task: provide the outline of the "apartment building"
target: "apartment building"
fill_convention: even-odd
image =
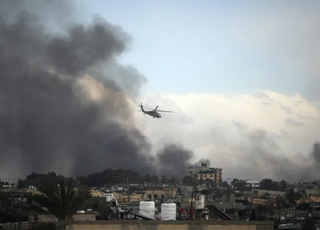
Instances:
[[[189,167],[186,172],[186,175],[191,176],[199,180],[204,180],[209,179],[214,181],[218,184],[217,185],[221,186],[222,182],[222,169],[220,168],[215,168],[209,167],[207,163],[204,163],[202,162],[200,167]]]

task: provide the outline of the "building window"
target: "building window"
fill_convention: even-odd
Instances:
[[[154,199],[157,199],[159,197],[156,195],[154,195]]]
[[[213,177],[213,174],[211,174],[210,177]]]
[[[152,195],[148,195],[148,198],[151,199],[152,197]]]

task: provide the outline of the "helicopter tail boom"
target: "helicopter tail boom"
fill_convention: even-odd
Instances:
[[[145,111],[143,107],[143,104],[141,103],[140,107],[143,113],[145,113]]]

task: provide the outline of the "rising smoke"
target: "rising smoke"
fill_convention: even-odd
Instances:
[[[146,137],[131,124],[132,112],[129,105],[139,94],[140,87],[147,80],[135,68],[121,65],[116,62],[116,57],[125,51],[129,35],[99,18],[95,18],[91,24],[87,25],[76,24],[71,18],[74,12],[69,12],[72,7],[64,1],[45,1],[0,1],[0,127],[0,172],[2,176],[22,177],[32,172],[45,172],[54,171],[67,175],[82,175],[110,168],[132,169],[142,173],[155,172],[165,173],[174,176],[184,173],[184,165],[192,156],[191,152],[178,145],[165,146],[156,157],[151,155],[152,147]],[[48,19],[61,25],[68,24],[67,30],[60,33],[51,31]],[[63,15],[55,15],[55,12],[62,12]]]
[[[234,175],[241,175],[242,178],[254,178],[258,179],[271,178],[275,180],[280,180],[284,179],[292,182],[296,182],[302,180],[306,181],[315,180],[319,180],[320,154],[320,142],[315,142],[307,156],[304,154],[300,154],[299,159],[296,157],[289,157],[284,154],[279,146],[270,136],[268,132],[260,129],[256,130],[252,130],[242,123],[235,122],[234,125],[240,137],[242,137],[241,141],[233,146],[234,152],[240,154],[234,158],[236,168],[229,168],[228,171],[233,171]]]
[[[154,157],[151,153],[153,149],[149,141],[132,123],[133,118],[130,103],[138,98],[141,86],[147,81],[134,67],[119,64],[115,59],[126,50],[131,37],[119,28],[108,23],[100,17],[95,17],[90,25],[75,23],[75,12],[71,1],[57,0],[53,1],[43,0],[22,1],[2,0],[0,5],[0,177],[23,177],[32,172],[45,172],[54,171],[67,175],[84,175],[110,168],[132,169],[142,173],[157,173],[164,175],[179,177],[184,176],[186,166],[194,166],[209,160],[201,160],[193,165],[189,163],[193,156],[192,152],[177,144],[168,144],[158,151]],[[239,126],[240,133],[244,138],[243,142],[234,146],[234,152],[241,152],[241,158],[235,157],[232,161],[236,162],[233,168],[227,167],[223,170],[245,177],[299,180],[318,179],[318,169],[320,165],[320,143],[315,143],[310,154],[310,159],[303,159],[299,162],[283,156],[279,147],[263,130],[251,131]]]

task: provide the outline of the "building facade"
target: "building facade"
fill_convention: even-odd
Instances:
[[[204,180],[209,179],[214,181],[219,186],[221,186],[222,182],[222,169],[220,168],[210,168],[207,163],[201,163],[201,166],[199,167],[189,167],[187,170],[186,175],[187,175],[199,180]]]
[[[260,186],[260,181],[256,180],[252,180],[248,179],[244,181],[253,188],[259,188]]]
[[[163,187],[161,188],[149,188],[145,190],[144,199],[147,200],[154,200],[152,201],[164,199],[166,200],[171,198],[175,198],[177,194],[177,188]]]

